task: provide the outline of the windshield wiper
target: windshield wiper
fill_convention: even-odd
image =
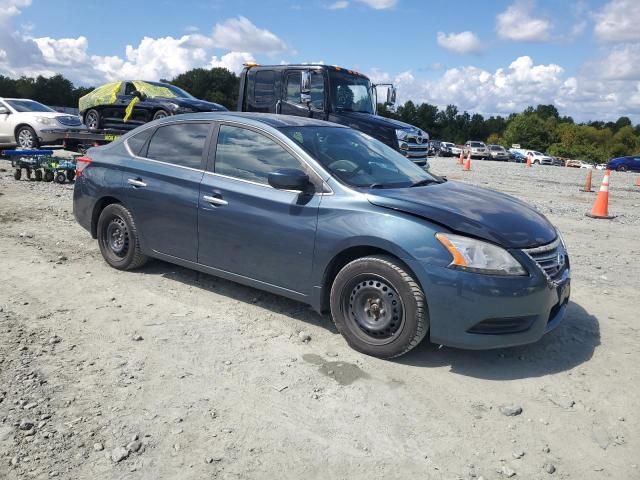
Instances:
[[[385,185],[380,183],[374,183],[369,186],[370,189],[380,189],[385,188]]]
[[[434,179],[424,179],[419,181],[418,181],[410,185],[409,188],[423,186],[429,185],[435,183],[442,183]]]

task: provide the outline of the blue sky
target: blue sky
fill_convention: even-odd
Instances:
[[[555,103],[562,112],[580,119],[613,118],[626,114],[640,121],[640,0],[502,0],[498,1],[392,0],[232,0],[152,1],[0,0],[0,73],[8,76],[63,73],[77,83],[92,84],[123,77],[169,78],[183,70],[199,66],[224,66],[237,71],[245,60],[254,59],[261,63],[321,62],[354,68],[380,81],[393,81],[398,87],[400,100],[428,101],[443,106],[449,103],[485,114],[506,114],[536,103]]]

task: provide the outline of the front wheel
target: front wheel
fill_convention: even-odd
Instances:
[[[46,170],[44,173],[44,177],[43,178],[45,182],[52,182],[54,179],[54,173],[51,171],[50,170]]]
[[[85,126],[90,130],[97,130],[101,128],[101,117],[98,111],[94,109],[89,109],[85,115],[84,120]]]
[[[623,165],[621,165],[616,168],[616,171],[621,172],[625,172],[627,169],[627,167]]]
[[[418,283],[405,266],[395,259],[387,256],[372,256],[354,260],[341,269],[333,283],[330,294],[331,313],[336,327],[352,348],[363,353],[382,358],[391,358],[399,356],[414,348],[427,334],[429,321],[424,294]]]
[[[97,232],[99,247],[103,257],[108,264],[114,268],[121,270],[130,270],[141,267],[147,261],[147,257],[141,252],[138,234],[134,220],[129,210],[120,204],[109,204],[101,213],[98,221]]]
[[[168,117],[169,115],[169,113],[164,110],[159,110],[154,114],[153,119],[154,120],[156,120]]]
[[[36,149],[40,146],[38,138],[35,132],[32,127],[26,126],[21,126],[16,132],[16,141],[19,147],[25,149]]]

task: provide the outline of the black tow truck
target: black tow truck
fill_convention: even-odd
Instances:
[[[245,112],[258,112],[293,115],[316,118],[348,126],[366,133],[398,151],[418,165],[428,167],[429,137],[427,133],[412,125],[377,115],[377,86],[388,86],[386,103],[392,106],[395,102],[396,92],[392,84],[372,84],[369,78],[355,71],[334,66],[301,64],[297,65],[269,65],[246,64],[240,75],[240,89],[237,110]]]

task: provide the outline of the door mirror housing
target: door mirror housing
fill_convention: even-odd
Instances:
[[[137,90],[136,90],[131,93],[131,94],[133,97],[137,97],[140,101],[144,101],[147,97],[148,96],[144,93]]]
[[[310,184],[309,176],[303,171],[298,169],[282,168],[269,173],[268,176],[268,182],[271,187],[278,189],[283,190],[306,191]]]
[[[386,103],[389,107],[395,105],[396,101],[396,88],[393,86],[389,86],[387,90],[387,96]]]
[[[10,110],[7,110],[9,109],[3,106],[0,106],[0,115],[4,114],[8,115],[11,114]]]
[[[301,71],[301,83],[300,87],[301,95],[301,103],[308,105],[311,101],[311,71]]]

